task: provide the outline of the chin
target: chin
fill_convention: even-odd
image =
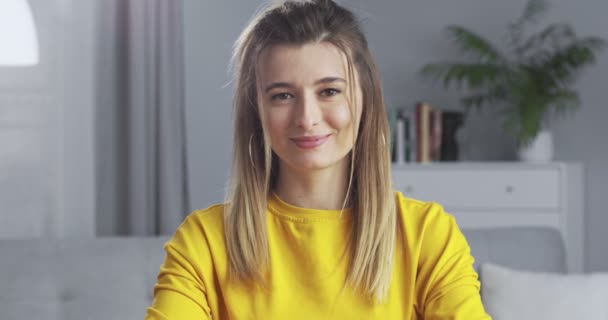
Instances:
[[[330,168],[338,165],[342,162],[347,160],[348,157],[336,158],[337,159],[326,157],[328,158],[314,157],[316,158],[303,159],[301,158],[288,160],[289,166],[299,171],[306,170],[321,170]]]
[[[299,161],[292,164],[295,169],[302,170],[320,170],[328,168],[335,164],[335,162],[329,161]]]
[[[343,161],[349,161],[349,152],[346,152],[342,157],[342,154],[337,152],[326,152],[328,150],[323,150],[324,152],[319,152],[304,154],[296,151],[300,150],[290,150],[285,152],[283,157],[275,153],[278,157],[280,161],[293,170],[298,171],[307,171],[328,169],[335,166],[339,166]]]

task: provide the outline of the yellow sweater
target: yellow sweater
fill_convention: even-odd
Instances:
[[[445,213],[441,206],[404,197],[401,193],[396,193],[398,216],[398,231],[392,279],[387,302],[375,305],[349,289],[341,291],[347,271],[348,258],[340,259],[344,251],[346,234],[352,220],[352,212],[346,211],[340,216],[339,211],[305,209],[292,206],[273,196],[268,203],[267,223],[270,255],[270,290],[227,281],[227,254],[225,246],[222,205],[216,205],[190,214],[165,246],[166,256],[154,288],[154,302],[147,310],[145,319],[164,320],[235,319],[291,320],[304,319],[460,319],[473,320],[490,318],[485,312],[480,299],[478,277],[472,266],[473,261],[468,244],[451,215]]]

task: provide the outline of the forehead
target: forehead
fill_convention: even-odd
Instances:
[[[301,45],[282,44],[272,45],[267,47],[261,52],[258,67],[258,72],[263,83],[271,81],[314,81],[328,76],[339,77],[346,79],[347,71],[347,62],[346,55],[338,48],[332,44],[327,42],[320,42],[318,43],[309,43]]]

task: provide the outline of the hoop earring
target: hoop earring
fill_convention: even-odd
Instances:
[[[252,166],[256,167],[255,166],[255,164],[253,160],[252,153],[252,145],[251,147],[252,142],[253,134],[251,134],[250,137],[248,145],[249,156]]]

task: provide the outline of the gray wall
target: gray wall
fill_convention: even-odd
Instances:
[[[608,119],[608,108],[606,104],[606,95],[608,87],[608,52],[604,52],[597,65],[587,70],[577,83],[576,87],[582,98],[583,107],[574,117],[560,121],[555,125],[556,143],[556,155],[560,160],[571,161],[582,161],[585,165],[585,185],[587,270],[592,271],[608,270],[608,234],[605,230],[608,226],[608,212],[605,205],[608,194],[608,127],[605,123]],[[576,3],[565,0],[561,0],[555,4],[555,19],[572,21],[581,34],[596,34],[608,40],[608,21],[604,16],[608,9],[608,2],[588,0]]]
[[[232,108],[232,86],[228,84],[230,77],[228,69],[232,46],[234,41],[259,4],[254,1],[210,1],[186,0],[184,4],[185,34],[186,93],[188,154],[192,208],[201,208],[223,200],[226,181],[229,171],[232,136],[232,124],[231,120]]]
[[[505,25],[520,13],[526,0],[504,1],[465,0],[457,1],[437,0],[383,1],[349,0],[341,2],[364,18],[364,27],[382,76],[386,100],[389,107],[408,106],[419,100],[426,100],[447,109],[458,109],[458,93],[434,86],[416,75],[416,71],[423,63],[438,60],[458,58],[457,52],[445,39],[442,29],[446,24],[461,24],[497,41],[499,48]],[[214,1],[185,0],[186,72],[190,178],[193,208],[201,208],[222,200],[230,162],[231,134],[231,105],[232,85],[224,86],[230,78],[227,69],[232,43],[261,2],[244,0]],[[608,53],[603,53],[597,66],[587,70],[576,86],[582,96],[583,108],[572,117],[554,123],[557,161],[581,161],[586,167],[586,201],[587,270],[608,270],[608,255],[602,244],[608,243],[608,234],[604,230],[608,225],[608,214],[603,206],[608,184],[608,172],[603,165],[608,162],[608,127],[603,123],[608,117],[608,109],[605,105],[605,93],[608,88]],[[491,112],[469,114],[466,127],[461,131],[462,159],[474,161],[513,160],[515,156],[513,140],[500,129],[499,123]],[[604,16],[608,9],[608,2],[591,0],[572,1],[555,0],[546,21],[569,21],[582,34],[594,34],[608,39],[608,21]]]

